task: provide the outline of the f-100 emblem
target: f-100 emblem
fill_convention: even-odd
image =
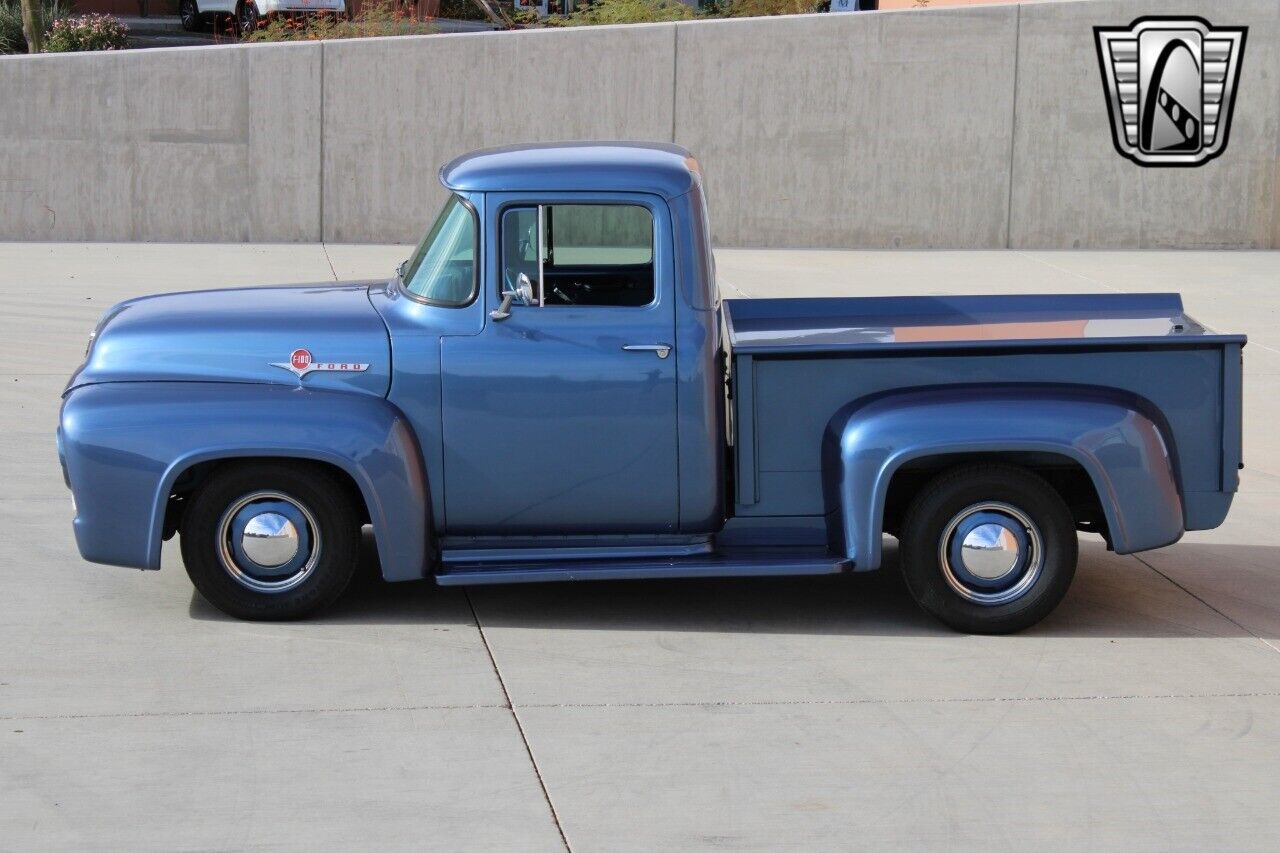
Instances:
[[[1119,154],[1143,166],[1199,166],[1222,154],[1226,148],[1248,27],[1214,27],[1201,18],[1146,17],[1137,19],[1127,28],[1095,27],[1098,57],[1108,104],[1114,144]]]
[[[289,370],[301,379],[312,372],[361,372],[368,369],[369,363],[322,361],[316,361],[309,350],[300,348],[292,352],[289,362],[279,363],[270,363],[271,366]]]

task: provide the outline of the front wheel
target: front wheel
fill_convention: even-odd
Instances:
[[[358,563],[361,525],[355,504],[342,482],[322,468],[307,463],[265,462],[239,464],[214,473],[193,497],[181,523],[181,549],[186,570],[196,588],[212,604],[229,615],[248,620],[277,620],[298,618],[331,604],[345,591]]]
[[[1071,513],[1059,494],[1044,480],[1030,471],[1009,465],[970,465],[944,473],[928,484],[910,505],[903,523],[900,550],[903,575],[914,598],[927,611],[955,630],[983,634],[1011,633],[1034,625],[1050,613],[1063,598],[1074,576],[1077,559],[1077,539]]]

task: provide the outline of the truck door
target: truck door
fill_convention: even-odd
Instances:
[[[499,195],[486,205],[484,298],[486,325],[479,335],[441,339],[446,531],[455,535],[554,535],[675,532],[678,525],[675,317],[676,303],[669,213],[657,197],[629,194]],[[515,289],[523,276],[529,280],[529,305],[517,298],[505,318],[494,318],[503,291]]]

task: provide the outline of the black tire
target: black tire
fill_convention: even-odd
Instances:
[[[284,461],[243,462],[216,471],[193,496],[181,522],[181,549],[186,570],[197,590],[215,607],[233,617],[249,620],[285,620],[301,618],[334,603],[347,588],[360,558],[361,518],[347,484],[322,466]],[[258,575],[243,553],[235,550],[233,509],[252,514],[255,501],[293,506],[301,514],[298,528],[307,547],[299,546],[300,566],[284,576]],[[271,584],[282,588],[270,590],[260,588]]]
[[[242,39],[254,32],[260,27],[261,19],[256,3],[251,0],[246,0],[237,7],[235,18],[236,33]]]
[[[203,27],[203,19],[198,6],[197,0],[180,0],[178,11],[182,27],[186,32],[195,32],[200,31]]]
[[[901,527],[900,560],[907,587],[921,607],[955,630],[978,634],[1001,634],[1019,631],[1039,622],[1059,604],[1070,586],[1076,568],[1078,545],[1072,515],[1059,494],[1038,475],[1014,465],[969,465],[943,473],[925,486],[910,505]],[[976,561],[984,554],[994,554],[997,563],[1007,558],[1014,566],[1002,577],[977,576],[964,564],[965,555]],[[967,524],[990,531],[1000,527],[980,522],[1003,519],[1007,524],[997,537],[1000,543],[1013,543],[1011,547],[993,543],[989,549],[982,542],[982,530],[974,529],[974,551],[961,536]],[[985,575],[999,574],[1000,566]]]

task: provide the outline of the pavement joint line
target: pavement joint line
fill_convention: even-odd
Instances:
[[[339,278],[331,258],[328,251],[327,243],[322,242],[320,245],[325,258],[335,282],[339,281]]]
[[[1256,639],[1274,652],[1280,653],[1280,648],[1225,613],[1156,567],[1138,554],[1133,554],[1134,558],[1171,584],[1229,622]]]
[[[1196,699],[1279,698],[1280,691],[1252,691],[1244,692],[1138,694],[1102,694],[969,697],[875,698],[771,700],[720,700],[677,702],[609,702],[501,704],[497,703],[402,705],[275,709],[240,709],[33,715],[0,715],[0,722],[92,720],[147,718],[190,718],[261,715],[379,713],[421,711],[484,710],[506,710],[514,712],[516,708],[531,710],[647,709],[665,708],[674,709],[733,707],[785,707],[885,705],[992,704],[1070,702],[1158,701]]]
[[[1083,274],[1065,268],[1052,263],[1038,256],[1031,250],[1015,250],[1020,255],[1033,261],[1065,274],[1085,281],[1093,285],[1102,287],[1117,292],[1124,292],[1119,288],[1115,287],[1106,283]]]
[[[1035,254],[1036,250],[1012,250],[1033,261],[1044,265],[1058,271],[1098,286],[1117,292],[1127,292],[1122,289],[1085,275],[1054,264]],[[1246,346],[1254,346],[1280,355],[1280,350],[1259,341],[1255,338],[1250,338]]]
[[[1010,137],[1008,153],[1008,188],[1006,202],[1005,235],[1005,249],[1013,249],[1013,220],[1015,175],[1017,156],[1017,131],[1018,77],[1020,62],[1021,30],[1021,4],[1016,4],[1014,13],[1015,23],[1013,70],[1011,85],[1011,112]]]
[[[469,590],[464,588],[463,593],[469,607],[476,627],[504,696],[506,707],[511,714],[538,782],[564,848],[571,853],[572,849],[564,829],[559,815],[533,751],[517,709],[513,702],[497,661],[480,620]]]
[[[722,284],[726,285],[740,296],[743,298],[751,298],[750,296],[735,285],[730,281],[721,277],[717,276],[717,284]]]

